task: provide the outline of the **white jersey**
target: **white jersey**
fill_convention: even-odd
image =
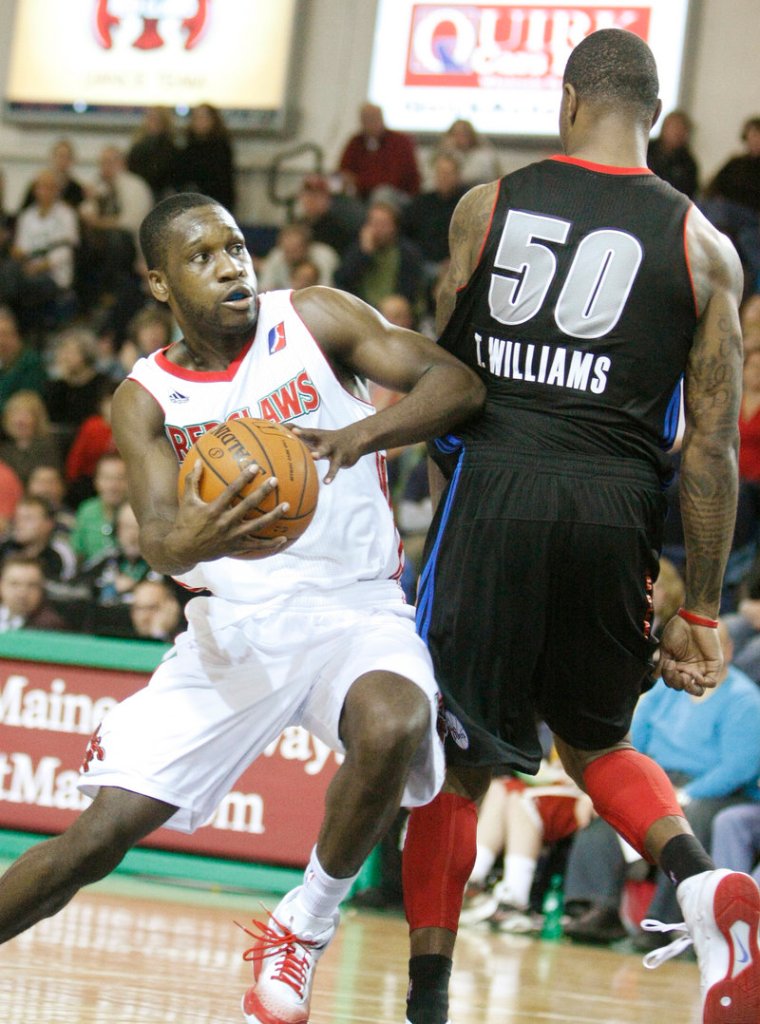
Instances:
[[[255,336],[225,372],[200,371],[176,366],[160,351],[138,361],[128,376],[147,390],[163,409],[166,433],[180,464],[197,438],[232,416],[248,416],[307,427],[337,429],[375,413],[372,405],[346,391],[291,302],[291,291],[273,291],[259,296],[259,316]],[[384,453],[369,453],[348,469],[341,469],[330,485],[321,484],[328,463],[320,461],[317,465],[320,483],[317,513],[305,533],[284,552],[253,561],[227,557],[200,563],[176,579],[191,589],[207,589],[221,598],[248,603],[268,601],[303,591],[331,591],[362,580],[399,579],[403,565],[402,549],[389,503]]]

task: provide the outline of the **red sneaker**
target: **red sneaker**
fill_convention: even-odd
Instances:
[[[243,928],[254,940],[254,945],[243,954],[243,958],[253,964],[254,984],[243,994],[242,1009],[247,1024],[308,1024],[311,991],[316,963],[333,937],[339,918],[338,911],[329,919],[311,917],[305,914],[295,902],[300,887],[285,896],[266,922],[253,921],[255,931]]]

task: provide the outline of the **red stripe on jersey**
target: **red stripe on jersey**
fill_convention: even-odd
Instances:
[[[685,261],[692,292],[696,316],[699,318],[700,314],[697,297],[695,284],[693,275],[689,251],[687,243],[687,227],[689,217],[693,208],[693,204],[691,204],[684,218],[683,235],[683,240]]]
[[[167,359],[162,350],[156,353],[156,365],[164,371],[174,376],[187,381],[197,381],[207,383],[232,381],[253,344],[254,336],[245,345],[238,355],[224,371],[211,371],[197,370],[181,367]]]
[[[384,453],[379,451],[374,453],[380,488],[392,512],[395,526],[395,517],[388,483],[387,466],[387,458]],[[403,542],[397,528],[395,530],[398,541],[398,564],[397,568],[391,575],[390,579],[399,579],[403,572],[405,561],[404,555]]]
[[[648,167],[622,167],[600,164],[574,157],[558,154],[549,158],[554,161],[582,167],[598,172],[616,175],[639,175],[643,174],[650,175],[653,173]]]

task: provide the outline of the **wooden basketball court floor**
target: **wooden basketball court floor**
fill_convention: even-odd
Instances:
[[[233,1024],[243,1020],[238,1006],[252,970],[241,958],[247,938],[232,922],[248,923],[262,902],[272,907],[280,897],[261,893],[231,894],[116,875],[80,893],[59,915],[43,922],[0,948],[0,1021],[7,1024]],[[478,928],[461,932],[452,985],[452,1024],[657,1024],[697,1024],[701,1021],[698,970],[694,961],[673,960],[653,972],[642,968],[640,956],[621,948],[611,950],[529,938],[494,935]],[[406,928],[401,915],[347,909],[337,936],[318,966],[312,1003],[311,1024],[404,1024],[407,951]]]

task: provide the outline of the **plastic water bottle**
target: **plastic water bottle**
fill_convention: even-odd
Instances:
[[[546,940],[555,941],[562,937],[562,920],[564,899],[562,887],[562,875],[556,874],[551,877],[550,884],[544,896],[542,904],[543,922],[541,933],[541,938]]]

